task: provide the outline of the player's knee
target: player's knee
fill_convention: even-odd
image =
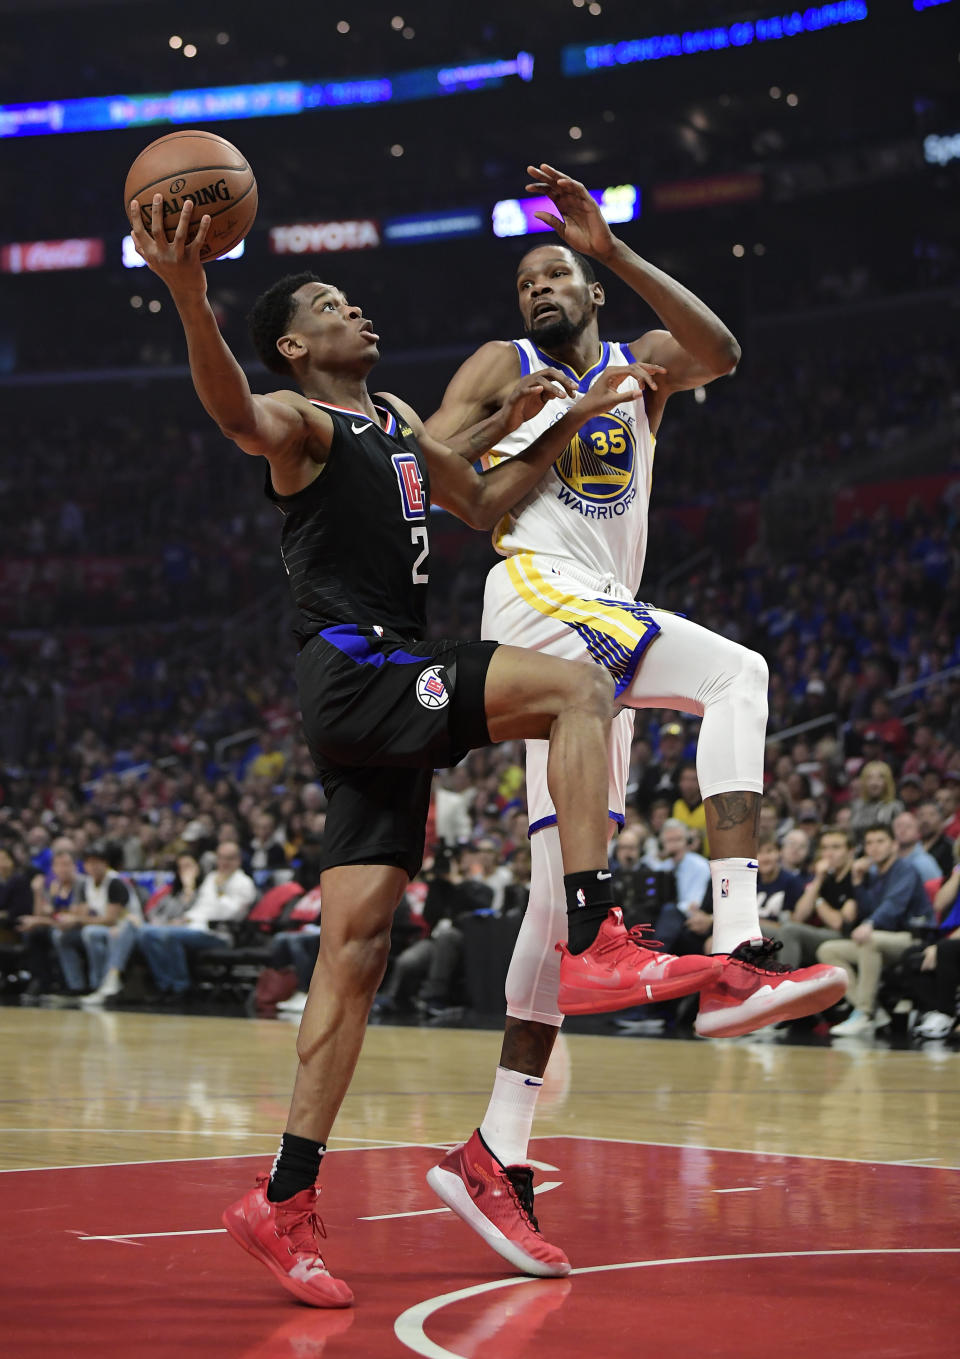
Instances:
[[[767,662],[760,653],[744,648],[741,662],[741,684],[744,694],[752,704],[762,709],[764,718],[766,716],[769,673]]]
[[[591,664],[579,667],[583,674],[578,678],[574,701],[577,707],[586,708],[590,713],[608,721],[612,721],[615,690],[614,682],[608,672],[599,665]]]
[[[373,995],[385,974],[390,948],[390,927],[383,927],[344,938],[324,951],[332,985],[337,989],[354,996]]]

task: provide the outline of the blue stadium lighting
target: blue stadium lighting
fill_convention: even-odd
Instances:
[[[918,12],[951,3],[951,0],[913,0],[913,9]]]
[[[188,124],[297,114],[315,109],[422,100],[500,86],[510,77],[532,80],[534,58],[523,51],[514,58],[456,67],[430,67],[384,76],[312,83],[293,81],[181,90],[166,94],[138,96],[122,95],[20,104],[0,105],[0,137],[26,136],[95,131],[161,124]]]
[[[484,212],[478,209],[467,209],[442,212],[419,214],[389,219],[383,224],[383,240],[390,244],[410,244],[428,240],[448,239],[478,235],[486,231],[486,218]]]
[[[745,47],[755,43],[775,41],[867,19],[868,7],[864,0],[839,0],[839,2],[759,19],[679,33],[671,33],[613,43],[594,45],[571,45],[564,47],[562,57],[563,73],[568,76],[585,75],[597,70],[706,52]]]

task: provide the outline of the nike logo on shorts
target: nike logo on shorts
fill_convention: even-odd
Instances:
[[[359,426],[355,423],[351,422],[351,429],[354,434],[358,434],[363,432],[372,426],[372,422],[368,422]]]

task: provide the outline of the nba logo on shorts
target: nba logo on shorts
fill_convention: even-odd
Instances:
[[[439,709],[445,707],[449,702],[449,693],[441,676],[441,667],[435,666],[422,671],[417,680],[416,689],[417,698],[421,705],[429,709]]]
[[[721,898],[729,898],[729,879],[723,876],[720,881],[720,892]]]
[[[425,506],[420,468],[415,455],[408,453],[392,454],[392,460],[397,476],[401,494],[404,520],[423,520],[425,513]]]

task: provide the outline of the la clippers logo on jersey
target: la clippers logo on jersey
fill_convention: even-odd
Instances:
[[[620,514],[635,496],[634,475],[636,460],[636,439],[632,423],[615,412],[602,414],[587,422],[574,437],[555,465],[555,470],[569,495],[560,490],[560,499],[585,513],[578,501],[597,506],[621,506],[614,513]],[[608,517],[609,511],[597,517]]]
[[[416,696],[421,705],[429,709],[439,709],[445,707],[449,702],[449,693],[441,676],[441,667],[436,666],[423,670],[417,679],[416,690]]]
[[[392,459],[400,487],[404,520],[423,520],[425,514],[425,505],[422,476],[416,457],[410,453],[394,453]]]

